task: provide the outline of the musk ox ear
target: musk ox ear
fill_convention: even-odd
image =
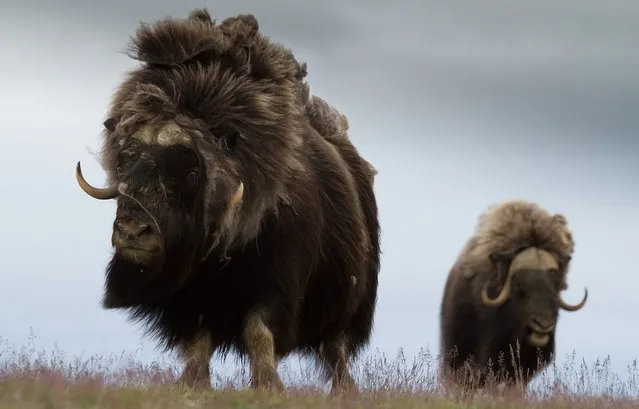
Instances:
[[[117,117],[111,117],[107,119],[103,122],[103,126],[110,132],[114,132],[117,125],[120,121],[120,116],[115,116]]]

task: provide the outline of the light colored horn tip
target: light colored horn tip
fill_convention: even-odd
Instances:
[[[238,186],[236,190],[233,194],[230,200],[230,204],[231,206],[235,206],[239,204],[242,201],[243,197],[244,190],[244,186],[243,182],[240,181]]]

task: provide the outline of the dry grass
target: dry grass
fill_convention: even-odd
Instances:
[[[239,369],[233,376],[225,377],[215,376],[213,382],[214,390],[203,392],[183,390],[171,385],[180,368],[173,362],[141,363],[132,355],[67,359],[61,351],[37,351],[31,342],[22,348],[14,348],[5,341],[0,348],[0,409],[26,408],[51,409],[55,408],[78,409],[83,408],[152,409],[227,408],[309,408],[313,409],[332,408],[416,408],[420,409],[453,408],[622,408],[639,407],[636,381],[637,369],[636,361],[629,365],[626,380],[611,373],[609,361],[597,362],[590,366],[577,361],[574,354],[560,366],[554,365],[541,374],[529,388],[526,398],[476,396],[462,398],[445,391],[438,384],[436,376],[437,360],[425,350],[410,362],[400,352],[394,360],[378,353],[364,359],[353,369],[361,390],[360,396],[332,397],[326,394],[327,387],[320,380],[312,364],[301,361],[298,374],[289,366],[281,365],[280,372],[290,389],[287,397],[253,393],[247,389],[248,379],[245,365],[238,365]]]

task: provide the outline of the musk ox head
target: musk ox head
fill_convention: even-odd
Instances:
[[[115,159],[117,181],[107,188],[95,188],[83,179],[79,162],[76,170],[78,183],[87,194],[97,199],[117,199],[117,208],[110,239],[115,251],[108,270],[108,290],[107,305],[118,306],[128,299],[125,292],[138,299],[141,293],[154,297],[169,294],[180,287],[191,271],[209,252],[207,247],[218,241],[221,226],[229,224],[243,198],[244,184],[227,157],[219,152],[212,170],[198,147],[197,133],[191,128],[183,127],[172,121],[141,125],[124,139]],[[214,237],[207,237],[206,223],[212,223]],[[210,199],[206,195],[211,189],[216,193]],[[218,176],[212,180],[207,177],[211,172]],[[207,218],[207,213],[212,214],[214,219]]]
[[[179,289],[203,260],[215,254],[221,257],[235,244],[244,244],[256,236],[263,216],[287,198],[288,180],[301,165],[297,155],[302,133],[302,108],[297,98],[301,68],[289,51],[260,36],[255,18],[249,15],[230,18],[216,26],[205,10],[195,10],[188,19],[167,19],[150,26],[143,24],[134,38],[130,54],[144,64],[132,72],[116,92],[104,129],[103,165],[109,177],[110,187],[96,188],[83,179],[79,162],[76,174],[79,185],[89,196],[98,199],[117,199],[117,209],[111,236],[115,252],[107,270],[105,307],[125,307],[171,295]]]
[[[529,247],[516,254],[514,258],[501,255],[493,255],[492,260],[496,264],[501,277],[506,276],[502,289],[494,299],[488,296],[488,283],[484,285],[481,294],[481,302],[488,307],[503,307],[503,311],[513,317],[512,324],[518,327],[517,332],[521,341],[525,340],[533,347],[545,347],[554,335],[560,308],[569,311],[577,311],[585,305],[588,295],[587,288],[581,302],[576,305],[569,305],[560,297],[560,291],[566,288],[562,273],[563,269],[551,253],[536,247]]]

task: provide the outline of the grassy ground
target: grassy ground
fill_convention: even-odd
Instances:
[[[610,372],[609,362],[595,362],[592,366],[578,361],[573,357],[560,367],[554,366],[543,372],[529,389],[526,397],[498,397],[479,394],[469,398],[457,396],[440,388],[436,378],[436,359],[425,350],[412,361],[406,360],[401,353],[393,360],[381,354],[372,354],[353,369],[362,393],[356,396],[331,397],[311,365],[302,365],[298,374],[289,367],[280,367],[280,373],[289,387],[288,396],[254,393],[247,389],[248,379],[244,365],[238,365],[241,369],[234,375],[223,379],[218,376],[213,379],[214,389],[203,392],[190,391],[171,386],[180,368],[170,363],[142,364],[129,355],[67,359],[60,351],[37,351],[32,347],[14,348],[5,343],[0,349],[0,409],[29,408],[47,409],[60,408],[70,409],[91,408],[143,409],[240,408],[308,408],[312,409],[335,408],[425,409],[482,408],[624,408],[639,407],[636,379],[637,365],[632,363],[624,380]]]

